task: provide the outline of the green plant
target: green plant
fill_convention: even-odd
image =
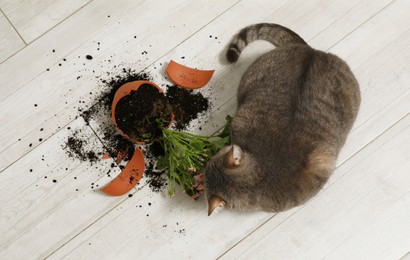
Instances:
[[[162,145],[166,154],[160,158],[157,164],[157,168],[166,169],[169,180],[168,188],[168,192],[170,195],[174,195],[176,190],[176,184],[180,185],[183,190],[189,195],[194,197],[200,193],[202,189],[202,185],[198,183],[198,179],[194,176],[199,176],[205,168],[208,161],[223,147],[230,143],[230,127],[232,118],[227,115],[225,128],[223,130],[220,134],[213,136],[202,136],[170,129],[166,128],[162,128]]]

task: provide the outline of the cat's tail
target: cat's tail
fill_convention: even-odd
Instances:
[[[259,24],[252,25],[241,30],[232,40],[228,48],[226,55],[227,60],[232,63],[237,61],[243,49],[251,42],[257,40],[265,40],[272,43],[277,47],[284,46],[290,44],[299,44],[308,45],[299,35],[287,28],[277,24],[261,23]]]

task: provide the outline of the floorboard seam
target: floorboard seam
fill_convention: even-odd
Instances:
[[[4,16],[7,20],[14,30],[19,36],[21,40],[22,40],[26,47],[28,45],[27,43],[17,29],[7,16],[1,8],[0,7],[0,11]]]

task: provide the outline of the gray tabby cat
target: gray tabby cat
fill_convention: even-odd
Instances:
[[[227,52],[227,60],[232,63],[237,61],[241,52],[250,42],[261,39],[271,42],[276,48],[257,59],[247,70],[242,77],[238,92],[238,108],[232,123],[231,135],[232,145],[223,149],[209,162],[205,171],[205,185],[210,215],[217,206],[246,210],[261,210],[271,212],[278,212],[302,204],[318,193],[334,170],[336,159],[356,118],[360,103],[360,91],[357,81],[346,63],[334,55],[312,49],[299,35],[288,29],[276,24],[256,24],[243,29],[233,39]]]

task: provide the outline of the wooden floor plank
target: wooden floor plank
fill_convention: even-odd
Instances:
[[[170,255],[177,255],[182,258],[206,256],[206,258],[215,258],[225,250],[239,241],[243,236],[252,232],[254,228],[271,217],[271,214],[261,213],[251,214],[232,212],[223,212],[210,220],[205,214],[203,206],[195,204],[187,209],[183,204],[189,203],[178,196],[175,201],[164,198],[155,198],[156,204],[162,209],[156,209],[149,217],[155,219],[150,226],[140,225],[138,221],[130,225],[136,210],[132,209],[119,217],[108,215],[94,224],[54,254],[52,258],[58,259],[64,256],[71,259],[91,257],[95,250],[108,257],[113,256],[127,258],[142,258],[149,257],[153,259],[163,258]],[[185,49],[191,48],[191,54],[198,62],[196,66],[202,68],[216,68],[218,72],[204,93],[209,92],[225,102],[229,100],[227,104],[217,103],[215,111],[210,118],[211,124],[202,125],[203,132],[208,133],[220,127],[227,112],[233,112],[235,108],[234,89],[242,72],[253,59],[272,47],[263,43],[257,43],[244,52],[244,56],[238,65],[225,67],[223,65],[206,63],[206,57],[211,56],[214,45],[218,51],[224,50],[216,44],[202,46],[191,42],[198,42],[202,34],[217,35],[218,39],[231,38],[222,31],[218,31],[219,24],[230,24],[238,29],[242,27],[230,14],[235,13],[235,18],[243,12],[243,16],[249,13],[249,20],[242,20],[241,23],[248,24],[254,22],[253,12],[258,13],[261,20],[260,6],[264,6],[268,10],[272,10],[263,20],[272,19],[282,12],[289,9],[289,6],[278,6],[276,11],[272,9],[276,4],[262,1],[254,9],[249,7],[250,2],[243,1],[219,18],[186,41],[157,62],[161,63],[172,57],[187,56]],[[179,222],[187,234],[176,233],[171,237],[165,230],[158,219],[172,209],[180,210],[178,215],[167,216],[167,220],[174,223]],[[123,242],[117,235],[113,235],[118,229],[122,231],[121,235],[126,236],[128,240]],[[89,247],[88,241],[99,241],[95,247]],[[176,202],[170,208],[162,206],[168,202]],[[155,72],[154,67],[160,64],[154,64],[147,70]],[[320,28],[316,32],[310,31],[311,35],[318,35]],[[198,244],[206,245],[210,248],[197,247]],[[161,83],[160,74],[156,81]],[[267,8],[268,3],[272,5],[271,9]],[[111,241],[116,241],[115,245],[111,245]],[[229,90],[231,94],[224,94]],[[193,216],[191,211],[197,212]],[[139,197],[138,192],[134,195]],[[231,73],[230,69],[235,69]]]
[[[284,221],[275,226],[264,226],[265,229],[271,228],[270,232],[261,237],[252,245],[242,243],[224,255],[223,259],[231,259],[237,257],[244,259],[252,257],[274,256],[280,258],[305,259],[309,258],[316,259],[325,257],[347,241],[346,245],[352,245],[358,235],[362,238],[366,235],[370,235],[368,230],[373,230],[374,240],[360,240],[362,245],[367,243],[380,246],[376,253],[369,248],[364,247],[359,249],[355,243],[355,251],[343,250],[339,252],[348,255],[350,259],[359,259],[367,253],[371,255],[388,251],[389,258],[401,257],[408,249],[409,239],[407,227],[410,223],[407,210],[404,215],[402,210],[408,208],[407,195],[410,190],[410,178],[407,173],[410,168],[409,148],[408,144],[410,136],[410,116],[407,116],[397,124],[337,169],[335,175],[342,176],[337,182],[327,186],[325,190],[317,197]],[[393,230],[403,229],[393,237],[381,235],[389,229]],[[374,226],[380,227],[380,222],[389,225],[380,230],[380,235],[374,235]],[[402,221],[393,223],[389,218],[395,215]],[[385,215],[389,212],[396,212],[389,216]],[[399,243],[394,243],[399,240],[404,240]]]
[[[81,117],[63,130],[40,145],[29,154],[25,156],[15,164],[0,174],[0,186],[1,190],[0,203],[2,209],[0,213],[0,231],[2,235],[0,239],[0,259],[34,259],[43,258],[52,252],[83,229],[85,225],[94,221],[125,198],[110,198],[94,190],[109,182],[110,178],[107,173],[110,172],[110,176],[114,176],[119,173],[119,168],[111,166],[112,160],[103,160],[92,164],[69,158],[62,148],[66,144],[67,138],[74,130],[82,129],[75,137],[88,140],[87,146],[97,153],[104,148]]]
[[[91,1],[92,0],[77,0],[73,1],[55,0],[25,1],[6,1],[2,0],[0,3],[1,8],[27,44],[31,42],[46,32]]]
[[[11,59],[0,65],[0,84],[3,94],[0,98],[1,101],[25,86],[31,81],[46,71],[46,69],[58,68],[59,63],[82,45],[83,51],[95,51],[94,45],[91,45],[94,40],[100,41],[108,36],[108,33],[97,36],[99,32],[104,30],[105,24],[107,32],[114,31],[120,31],[121,26],[121,22],[126,23],[126,18],[130,19],[130,17],[125,16],[123,20],[122,14],[128,10],[135,10],[140,5],[142,1],[124,1],[120,4],[112,6],[111,2],[105,1],[93,1],[84,10],[80,10],[71,17],[51,30],[51,31],[42,36],[41,40],[36,41],[31,44],[23,51]],[[98,12],[93,12],[89,10],[105,10]],[[25,68],[24,74],[19,70]],[[83,55],[86,53],[75,53]],[[28,58],[31,62],[27,63]],[[109,48],[114,46],[105,46]],[[101,57],[105,51],[102,51]],[[81,26],[81,30],[77,29]],[[131,33],[129,29],[127,33]]]
[[[389,209],[381,213],[378,219],[355,234],[341,246],[325,257],[328,259],[398,259],[409,250],[410,224],[410,193],[407,193]],[[410,168],[406,168],[407,172]]]
[[[329,47],[335,45],[345,37],[351,33],[356,29],[358,24],[363,24],[369,19],[381,12],[391,4],[395,1],[393,0],[389,1],[367,2],[362,1],[353,3],[351,2],[345,2],[346,5],[350,7],[350,8],[345,15],[336,20],[327,27],[317,35],[312,38],[308,43],[318,49],[329,49]],[[344,35],[340,33],[344,31]],[[343,37],[340,37],[341,34]]]
[[[0,11],[0,29],[2,36],[1,34],[0,41],[0,63],[1,63],[9,57],[24,47],[25,47],[25,44],[8,20],[2,11],[1,13]]]

